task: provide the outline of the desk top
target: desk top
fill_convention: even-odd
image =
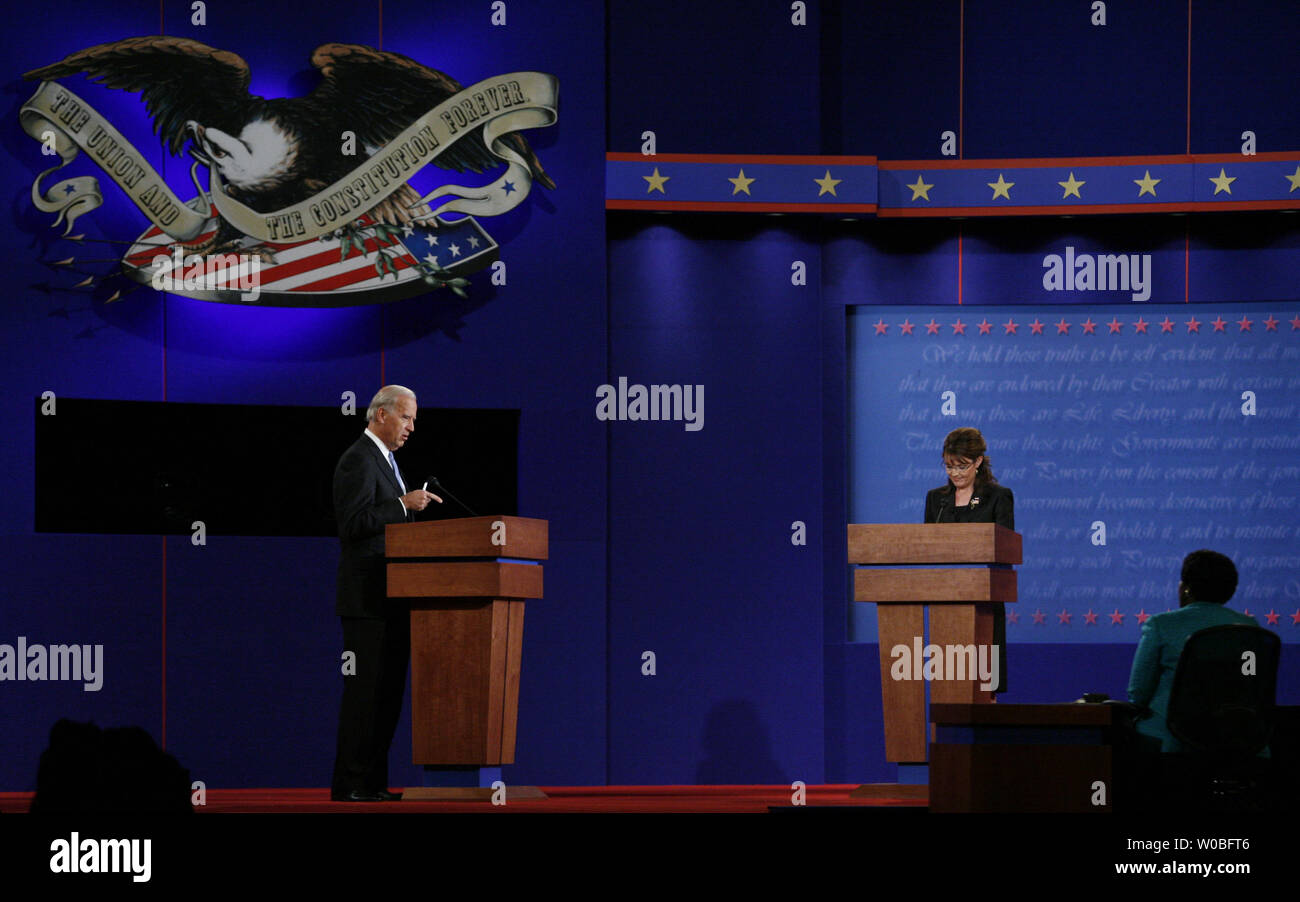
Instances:
[[[961,726],[980,725],[1028,726],[1109,726],[1120,709],[1117,705],[1097,703],[1025,704],[934,704],[930,705],[930,720],[936,724]]]

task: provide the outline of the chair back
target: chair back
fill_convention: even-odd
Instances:
[[[1193,751],[1218,757],[1243,758],[1256,755],[1267,745],[1275,727],[1275,691],[1281,640],[1275,633],[1254,625],[1236,624],[1210,627],[1191,634],[1182,650],[1173,681],[1167,717],[1168,730]]]

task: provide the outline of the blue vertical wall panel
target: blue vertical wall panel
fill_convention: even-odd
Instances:
[[[1300,38],[1300,19],[1293,4],[1264,2],[1244,4],[1223,0],[1192,0],[1191,7],[1191,57],[1192,65],[1190,119],[1191,153],[1235,153],[1242,150],[1244,131],[1254,131],[1257,152],[1294,150],[1300,143],[1300,119],[1294,94],[1295,79],[1294,50]]]
[[[659,153],[730,153],[815,154],[821,152],[819,102],[821,26],[819,4],[807,3],[807,25],[792,24],[791,4],[755,4],[737,0],[651,2],[647,0],[624,0],[609,4],[609,88],[612,99],[608,127],[608,148],[613,151],[635,151],[641,149],[644,130],[654,131]]]
[[[1290,299],[1296,297],[1296,265],[1300,255],[1300,235],[1294,213],[1237,214],[1227,223],[1220,217],[1195,218],[1188,225],[1188,292],[1191,303],[1234,301],[1247,302]]]
[[[924,159],[941,157],[944,131],[959,131],[961,4],[955,0],[916,0],[906,3],[843,4],[836,21],[837,31],[826,36],[827,54],[836,49],[842,62],[842,76],[836,89],[827,93],[836,121],[824,122],[824,135],[833,140],[832,127],[839,128],[839,146],[828,146],[824,152],[874,155],[882,159]]]
[[[611,422],[610,543],[610,781],[616,783],[723,783],[820,781],[822,768],[822,667],[821,543],[838,539],[821,533],[821,447],[818,289],[791,284],[791,263],[803,260],[811,274],[818,270],[817,247],[796,233],[752,227],[727,240],[710,238],[708,223],[678,232],[670,222],[643,228],[611,242],[611,382],[701,385],[705,395],[703,429],[689,432],[681,422]],[[657,675],[642,675],[642,654],[655,653]],[[806,545],[792,544],[794,521],[806,524]]]
[[[965,5],[965,121],[963,153],[965,158],[1041,157],[1184,153],[1186,125],[1186,3],[1176,0],[1159,0],[1138,4],[1108,3],[1106,25],[1092,25],[1091,3],[1044,3],[1033,0],[993,0]]]
[[[28,647],[62,645],[101,646],[99,688],[88,691],[86,680],[0,682],[0,722],[6,725],[0,779],[8,791],[34,790],[38,761],[54,723],[60,716],[93,721],[103,726],[138,724],[160,738],[162,700],[162,607],[161,564],[163,539],[155,536],[98,536],[9,533],[4,537],[4,586],[0,614],[0,643],[16,649],[21,637]]]
[[[186,536],[167,539],[167,729],[169,749],[192,771],[193,777],[212,787],[326,786],[332,771],[335,717],[342,687],[341,635],[322,608],[331,608],[337,542],[328,538],[245,537],[209,535],[205,546],[195,547]],[[410,761],[409,749],[398,748],[399,760]]]

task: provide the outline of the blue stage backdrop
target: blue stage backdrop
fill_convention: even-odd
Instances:
[[[338,409],[344,391],[364,399],[385,381],[411,385],[424,407],[518,409],[519,512],[551,521],[545,600],[528,607],[513,785],[885,780],[878,664],[866,607],[850,601],[844,527],[849,521],[919,520],[923,490],[939,483],[938,442],[959,422],[987,429],[998,473],[1017,493],[1028,558],[1012,641],[1040,640],[1012,653],[1009,701],[1057,701],[1090,689],[1122,694],[1142,615],[1169,606],[1180,554],[1207,544],[1237,556],[1246,579],[1236,606],[1279,615],[1282,636],[1298,636],[1295,567],[1267,565],[1295,545],[1295,509],[1264,507],[1294,501],[1292,383],[1300,228],[1285,214],[841,222],[704,215],[625,217],[604,208],[605,151],[640,151],[653,132],[659,153],[877,155],[881,160],[1241,153],[1246,130],[1262,152],[1300,149],[1293,97],[1300,21],[1288,4],[1171,0],[1109,5],[1109,22],[1094,25],[1090,5],[1019,0],[809,3],[802,18],[787,4],[746,0],[511,3],[497,26],[493,4],[430,4],[421,0],[228,0],[198,13],[189,0],[51,0],[8,22],[8,128],[0,142],[8,213],[0,222],[10,296],[0,308],[5,459],[0,471],[0,640],[103,646],[102,686],[53,681],[0,683],[0,790],[30,790],[50,726],[59,716],[144,726],[210,787],[327,785],[338,709],[340,632],[333,606],[338,540],[319,536],[126,536],[35,533],[33,405],[41,396]],[[490,224],[509,279],[475,275],[466,300],[442,290],[383,305],[325,309],[217,305],[140,287],[108,303],[121,279],[75,288],[86,276],[109,277],[147,220],[104,178],[104,205],[76,223],[86,242],[71,247],[31,203],[32,180],[53,163],[18,125],[18,110],[36,87],[20,75],[94,44],[159,33],[195,39],[247,59],[254,93],[301,97],[318,82],[309,54],[325,42],[361,43],[407,55],[467,83],[526,68],[559,78],[559,122],[527,136],[555,183]],[[704,426],[598,419],[597,386],[628,382],[704,387]],[[192,195],[191,158],[162,151],[139,96],[72,77],[66,84],[107,117],[184,198]],[[1098,283],[1097,257],[1119,253],[1151,256],[1123,285]],[[393,784],[418,783],[404,718],[390,757]],[[1116,442],[1217,436],[1211,451],[1141,444],[1121,458]],[[1283,654],[1279,701],[1297,701],[1296,655]],[[92,446],[69,483],[107,480]],[[956,417],[939,417],[939,379],[958,381]],[[1175,413],[1125,422],[1113,413],[1141,404]],[[1046,349],[1086,353],[1086,360],[1009,359]],[[1175,503],[1229,497],[1232,509],[1175,509]],[[1044,284],[1044,257],[1061,256],[1061,282]],[[1107,545],[1092,545],[1093,521],[1105,522]],[[1160,355],[1213,349],[1205,361]],[[1049,572],[1039,553],[1075,563]],[[657,675],[643,672],[645,651],[657,652]],[[1092,292],[1078,267],[1093,255]],[[66,175],[95,171],[84,157]],[[1152,380],[1193,379],[1183,390]]]
[[[1300,408],[1294,400],[1300,379],[1300,304],[1013,307],[859,307],[849,316],[851,425],[851,522],[920,522],[925,492],[945,482],[939,456],[945,434],[959,426],[975,426],[985,434],[996,478],[1015,492],[1016,529],[1024,535],[1024,564],[1019,569],[1019,603],[1009,607],[1009,639],[1024,642],[1135,642],[1145,617],[1175,607],[1180,562],[1187,552],[1207,546],[1233,557],[1242,578],[1233,603],[1294,642],[1293,613],[1300,595],[1297,512],[1300,507]],[[876,619],[866,606],[853,606],[853,640],[874,641]]]

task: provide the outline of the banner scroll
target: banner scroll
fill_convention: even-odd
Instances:
[[[541,72],[515,72],[479,81],[432,108],[345,176],[312,197],[284,209],[266,213],[255,211],[227,194],[216,170],[210,170],[211,199],[219,214],[243,233],[262,241],[302,241],[318,237],[346,225],[388,197],[454,143],[482,128],[482,139],[489,152],[507,164],[507,172],[486,187],[445,185],[428,194],[422,202],[452,195],[431,214],[453,212],[492,216],[510,210],[528,196],[533,178],[525,159],[499,139],[510,132],[551,125],[557,120],[558,80]],[[96,179],[88,176],[66,179],[42,192],[41,180],[72,162],[82,150],[105,171],[158,228],[174,239],[187,242],[199,234],[208,216],[180,200],[148,162],[106,119],[75,94],[54,82],[43,82],[19,112],[23,129],[30,137],[45,144],[51,135],[61,163],[39,174],[32,186],[32,201],[41,211],[54,213],[71,228],[74,221],[103,203]]]

